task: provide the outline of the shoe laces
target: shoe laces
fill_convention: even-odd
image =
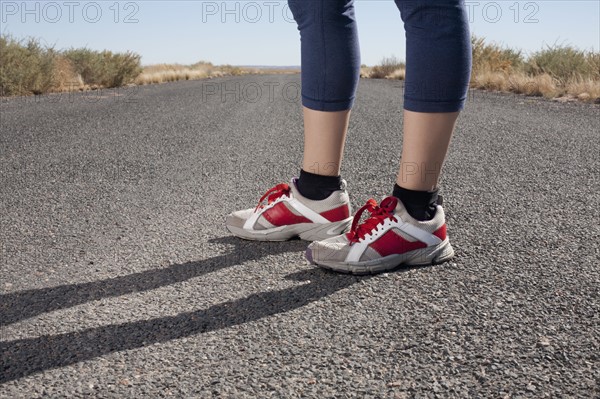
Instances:
[[[398,199],[394,197],[386,197],[379,206],[373,198],[369,199],[365,205],[358,210],[354,217],[350,231],[346,235],[351,244],[359,241],[374,230],[375,230],[388,218],[396,222],[398,221],[394,214]],[[359,224],[361,218],[364,211],[368,211],[371,215],[363,223]]]
[[[259,209],[264,208],[263,201],[267,198],[267,205],[272,203],[284,195],[289,197],[290,189],[289,185],[285,183],[281,183],[269,189],[260,199],[256,208],[255,209],[255,213]]]

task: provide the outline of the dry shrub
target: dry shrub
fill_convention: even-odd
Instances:
[[[55,60],[55,67],[54,71],[55,75],[55,90],[60,91],[67,91],[83,89],[85,85],[80,75],[76,72],[72,62],[60,54]]]
[[[525,67],[525,71],[531,75],[539,75],[546,74],[551,76],[566,85],[570,81],[582,79],[589,79],[600,80],[600,53],[588,52],[571,46],[559,45],[553,45],[532,54],[529,58]]]
[[[387,76],[388,79],[400,80],[404,80],[405,78],[406,73],[406,69],[403,67],[397,69]]]
[[[64,56],[72,62],[75,70],[81,77],[83,81],[86,85],[109,88],[122,86],[133,82],[142,71],[140,64],[140,56],[131,52],[121,53],[113,53],[109,51],[104,51],[100,52],[84,48],[72,49],[63,52]]]
[[[393,56],[384,58],[379,65],[373,67],[370,72],[370,78],[381,79],[388,78],[391,74],[400,69],[405,69],[405,64],[397,59],[397,58]]]
[[[25,43],[8,35],[0,35],[0,95],[7,96],[16,95],[41,94],[51,90],[56,85],[54,69],[54,64],[57,53],[53,48],[43,47],[38,40],[31,38]]]
[[[473,66],[473,76],[477,77],[479,73],[496,72],[502,72],[507,74],[521,69],[524,61],[521,51],[506,48],[494,43],[486,43],[485,39],[472,36],[471,42],[472,46]]]

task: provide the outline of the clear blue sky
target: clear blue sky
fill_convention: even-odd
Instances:
[[[19,38],[33,36],[56,48],[85,47],[98,50],[107,49],[114,51],[130,50],[142,55],[142,64],[167,63],[193,63],[203,59],[218,64],[253,65],[300,65],[299,36],[285,1],[270,0],[260,1],[85,1],[14,1],[0,0],[0,30]],[[586,49],[600,51],[600,0],[484,1],[468,1],[472,32],[489,40],[528,52],[540,49],[547,44],[559,43],[570,44]],[[376,64],[385,56],[396,55],[403,60],[405,49],[402,23],[393,0],[357,0],[356,4],[363,63],[370,65]]]

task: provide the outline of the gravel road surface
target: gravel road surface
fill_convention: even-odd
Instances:
[[[1,99],[0,146],[1,343],[0,398],[85,397],[377,398],[487,398],[598,397],[600,393],[600,105],[563,103],[508,94],[472,91],[454,138],[442,183],[450,235],[457,257],[450,263],[369,277],[338,275],[308,265],[303,258],[306,242],[254,243],[230,237],[222,223],[231,210],[253,206],[266,189],[297,175],[302,147],[299,74],[225,78],[70,94]],[[401,147],[402,81],[362,80],[352,119],[343,170],[355,210],[370,197],[380,199],[391,192]]]

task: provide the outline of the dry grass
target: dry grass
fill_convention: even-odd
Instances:
[[[555,98],[562,95],[562,90],[554,78],[547,74],[545,74],[530,76],[520,73],[514,73],[516,74],[509,75],[507,79],[508,83],[508,89],[502,91],[508,91],[531,96],[542,96],[548,98]]]
[[[600,81],[591,79],[576,79],[570,80],[565,83],[548,74],[544,73],[539,75],[531,75],[521,72],[506,73],[500,72],[488,72],[480,72],[475,75],[471,83],[471,87],[481,89],[494,91],[509,92],[531,96],[539,96],[551,99],[575,98],[581,101],[600,103]]]
[[[404,67],[402,67],[395,70],[386,77],[387,79],[398,80],[405,80],[406,70]]]
[[[139,85],[160,83],[184,80],[191,80],[200,79],[208,77],[214,68],[211,64],[192,66],[187,66],[176,64],[160,64],[144,67],[142,73],[136,78],[135,83]]]
[[[244,74],[296,74],[300,73],[300,69],[298,68],[283,69],[281,68],[243,68],[244,72]]]
[[[600,81],[591,79],[574,79],[566,85],[566,93],[577,98],[582,101],[590,102],[594,101],[598,102],[600,98]]]
[[[136,78],[135,83],[140,85],[161,83],[185,80],[194,80],[230,76],[236,76],[252,74],[288,74],[299,72],[295,70],[280,69],[276,68],[271,69],[267,68],[245,68],[228,65],[215,66],[211,63],[202,61],[192,65],[170,64],[157,64],[144,67],[142,73]]]
[[[52,92],[118,87],[134,83],[141,85],[176,81],[251,74],[298,73],[296,69],[266,68],[245,68],[228,65],[215,66],[209,62],[201,61],[192,65],[166,64],[153,65],[142,68],[140,64],[140,56],[134,53],[113,53],[109,51],[96,51],[85,48],[56,51],[52,48],[42,46],[39,40],[31,38],[26,41],[18,40],[9,35],[0,35],[0,96],[41,94]]]
[[[476,88],[487,90],[506,91],[508,87],[507,74],[503,72],[483,71],[473,75],[471,81],[471,87]]]
[[[365,65],[361,65],[360,72],[360,77],[363,78],[369,78],[371,77],[371,73],[373,68]]]
[[[481,89],[493,91],[510,92],[532,96],[542,96],[548,98],[555,98],[562,94],[560,87],[555,80],[550,75],[544,74],[535,76],[531,76],[518,72],[511,73],[484,71],[476,74],[471,83],[471,87]]]

